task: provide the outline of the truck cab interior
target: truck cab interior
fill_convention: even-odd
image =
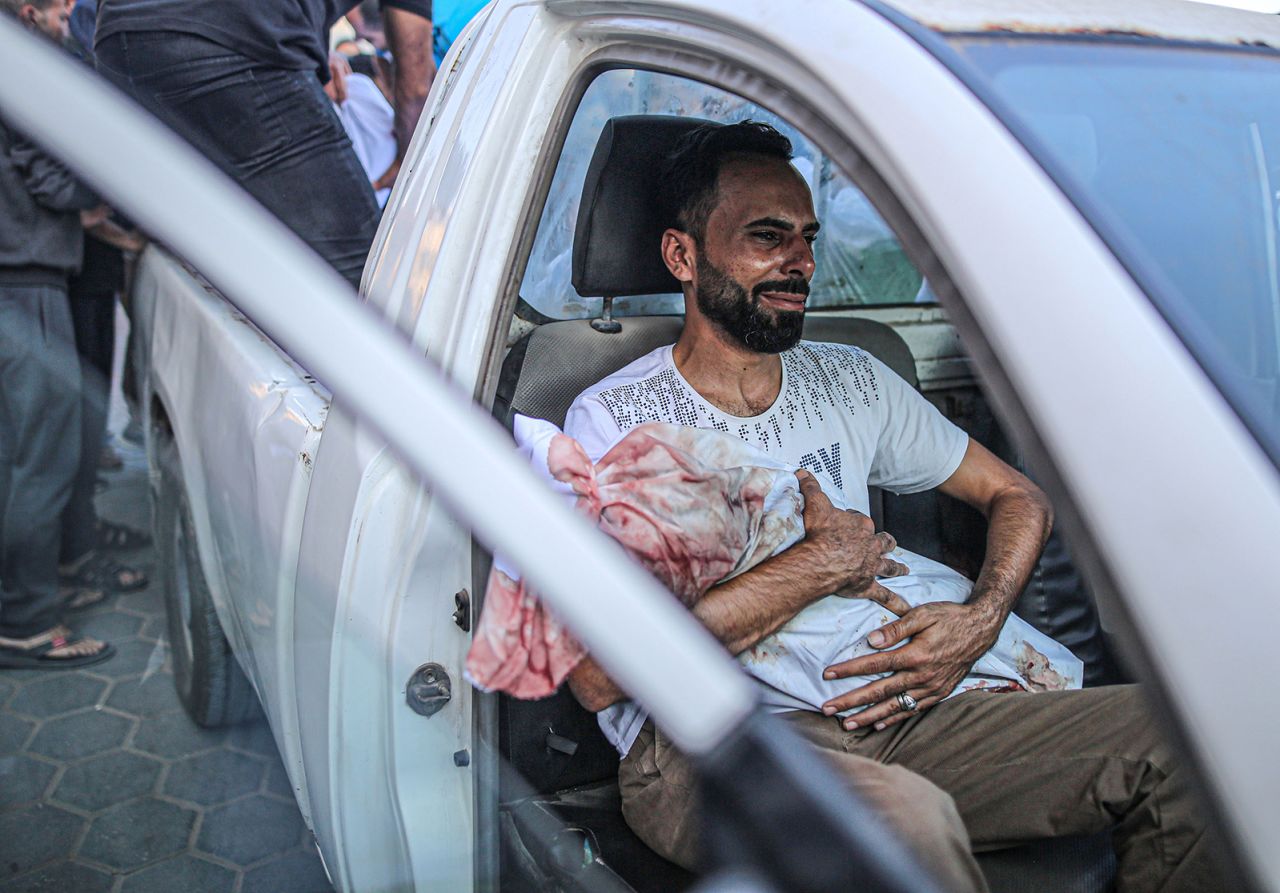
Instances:
[[[508,427],[517,413],[562,424],[569,405],[580,391],[656,347],[676,341],[683,323],[675,283],[659,257],[661,167],[677,138],[706,119],[728,121],[751,118],[781,125],[797,145],[797,167],[810,180],[824,231],[804,338],[856,345],[872,353],[934,402],[954,422],[1012,464],[1026,468],[1002,432],[970,371],[956,336],[896,238],[863,194],[785,122],[739,98],[666,75],[613,70],[595,80],[578,109],[541,219],[504,356],[493,411]],[[566,689],[537,702],[492,695],[501,768],[496,785],[500,887],[505,890],[607,890],[672,891],[691,888],[697,878],[654,854],[628,829],[621,815],[616,776],[619,757],[590,715]],[[1111,653],[1095,604],[1064,543],[1054,534],[1015,610],[1026,620],[1072,649],[1085,662],[1086,686],[1126,681]],[[907,548],[941,561],[972,577],[981,563],[986,524],[979,514],[934,493],[901,496],[872,490],[876,528],[888,530]],[[1108,835],[1054,840],[979,856],[994,891],[1097,891],[1110,889],[1115,868]]]

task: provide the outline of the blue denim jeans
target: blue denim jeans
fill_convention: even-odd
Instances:
[[[187,140],[238,182],[357,287],[376,229],[379,211],[370,183],[314,72],[274,69],[202,37],[174,32],[126,32],[109,35],[95,48],[98,71]]]

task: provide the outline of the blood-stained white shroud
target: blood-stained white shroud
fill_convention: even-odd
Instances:
[[[803,538],[803,500],[795,470],[731,435],[655,422],[634,428],[593,467],[582,448],[550,423],[518,416],[514,429],[519,447],[539,472],[660,578],[688,606],[715,584],[748,570]],[[871,675],[824,681],[823,672],[834,664],[874,652],[866,637],[895,618],[886,608],[870,600],[830,595],[809,605],[777,632],[737,656],[744,667],[760,684],[762,701],[771,710],[820,710],[826,701],[881,677]],[[541,697],[552,693],[586,652],[519,581],[518,573],[498,556],[467,667],[470,680],[482,688],[503,690],[520,697]],[[1011,614],[992,649],[981,657],[951,695],[974,689],[1042,691],[1081,687],[1083,664],[1063,646]],[[910,574],[879,581],[914,607],[929,602],[965,602],[974,584],[947,566],[899,547],[890,556],[908,567]],[[616,746],[625,753],[644,719],[641,709],[629,703],[602,713],[602,727]],[[817,476],[823,490],[837,508],[847,508],[841,490],[822,473]]]

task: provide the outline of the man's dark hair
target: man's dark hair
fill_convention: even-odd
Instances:
[[[727,125],[708,124],[691,131],[681,139],[668,157],[663,173],[663,180],[668,197],[668,210],[670,225],[690,234],[699,245],[703,242],[706,222],[713,208],[719,174],[726,158],[740,154],[762,155],[788,162],[793,158],[792,142],[771,125],[749,120]]]
[[[43,12],[52,4],[53,0],[0,0],[0,11],[17,18],[23,6],[28,5],[32,6],[37,10]]]

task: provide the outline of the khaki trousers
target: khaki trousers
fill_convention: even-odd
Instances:
[[[885,731],[844,730],[837,719],[802,710],[781,716],[829,757],[837,770],[899,832],[948,890],[983,891],[987,887],[972,854],[1050,837],[1094,834],[1113,827],[1118,863],[1117,891],[1213,891],[1223,889],[1205,834],[1205,816],[1192,795],[1187,777],[1166,745],[1136,686],[1116,686],[1042,694],[965,692]],[[698,865],[696,784],[690,763],[648,722],[618,770],[625,819],[638,836],[662,856],[691,869]]]

